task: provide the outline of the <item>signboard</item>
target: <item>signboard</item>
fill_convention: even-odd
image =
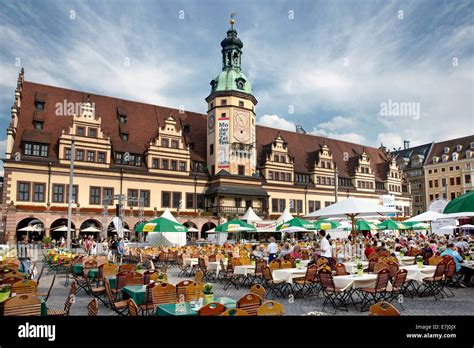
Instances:
[[[143,232],[152,232],[154,229],[156,225],[156,223],[151,223],[144,225],[143,230]]]
[[[396,208],[395,203],[395,196],[393,195],[383,195],[381,196],[382,204],[385,207],[393,208]],[[386,214],[386,216],[396,216],[396,214]]]
[[[253,222],[254,226],[258,229],[256,230],[271,230],[275,231],[277,224],[276,222]]]
[[[218,118],[218,142],[217,140],[218,147],[218,159],[217,168],[226,168],[230,167],[229,144],[229,118]]]

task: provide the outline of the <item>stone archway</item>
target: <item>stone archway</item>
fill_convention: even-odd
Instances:
[[[53,221],[50,226],[50,235],[52,239],[58,240],[62,237],[66,238],[67,232],[67,228],[68,220],[65,218],[60,218]],[[75,229],[75,224],[71,221],[71,233],[73,237]]]
[[[81,236],[87,236],[91,235],[97,240],[100,238],[102,229],[102,224],[98,220],[93,218],[90,218],[83,221],[80,226],[80,232],[79,232]],[[98,229],[100,231],[92,231],[88,232],[87,230],[85,231],[83,230],[87,229],[88,228]]]
[[[16,228],[16,242],[21,241],[24,237],[26,235],[29,241],[41,241],[44,236],[44,222],[36,217],[29,217],[21,220],[17,223]],[[22,231],[18,231],[21,229],[30,229],[31,227],[31,231],[26,230]]]

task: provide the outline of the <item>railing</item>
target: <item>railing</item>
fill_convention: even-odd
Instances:
[[[247,211],[248,207],[223,206],[213,206],[211,207],[207,207],[206,210],[207,212],[211,212],[214,214],[223,214],[242,215]],[[266,208],[256,207],[252,207],[252,208],[256,214],[262,216],[268,213],[268,209]]]

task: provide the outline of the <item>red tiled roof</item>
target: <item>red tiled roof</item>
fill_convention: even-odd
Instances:
[[[449,152],[447,153],[449,156],[449,161],[451,161],[453,152],[457,152],[457,144],[462,146],[461,152],[458,152],[459,160],[466,158],[466,150],[469,150],[471,142],[474,142],[474,134],[469,136],[463,137],[440,142],[434,143],[431,150],[425,163],[428,165],[433,163],[433,157],[438,156],[441,163],[441,158],[445,153],[444,151],[445,147],[449,147]]]
[[[190,131],[183,132],[187,142],[192,143],[191,150],[191,159],[197,161],[206,161],[206,149],[207,115],[188,111],[181,113],[176,109],[98,95],[25,81],[23,85],[22,100],[17,136],[13,151],[20,151],[20,140],[34,131],[33,120],[35,113],[35,99],[39,94],[46,101],[44,110],[41,115],[44,119],[44,126],[43,133],[49,134],[49,139],[51,146],[49,153],[50,159],[55,162],[58,158],[58,140],[63,130],[67,131],[72,125],[72,116],[55,116],[55,103],[74,102],[83,102],[88,95],[91,102],[95,104],[96,115],[101,117],[102,122],[101,127],[105,134],[110,137],[113,149],[119,151],[126,151],[134,153],[143,153],[151,140],[155,138],[159,127],[163,126],[167,117],[172,114],[178,122],[178,126],[187,125]],[[261,126],[257,126],[257,151],[260,164],[264,152],[277,136],[279,132],[288,145],[289,153],[295,160],[295,171],[305,173],[311,171],[311,164],[317,157],[317,153],[325,143],[328,146],[338,167],[340,176],[348,177],[352,174],[359,155],[364,151],[368,154],[376,179],[381,180],[385,178],[387,155],[379,149],[323,137],[280,130]],[[120,139],[120,125],[118,121],[118,114],[126,114],[127,118],[126,129],[129,134],[129,139],[126,143]],[[349,160],[344,160],[346,152]]]

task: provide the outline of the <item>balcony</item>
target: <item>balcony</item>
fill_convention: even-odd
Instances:
[[[247,211],[248,207],[223,206],[212,206],[206,208],[206,212],[211,212],[215,215],[220,214],[243,215]],[[263,216],[267,214],[268,212],[268,208],[255,207],[251,207],[258,216]]]

